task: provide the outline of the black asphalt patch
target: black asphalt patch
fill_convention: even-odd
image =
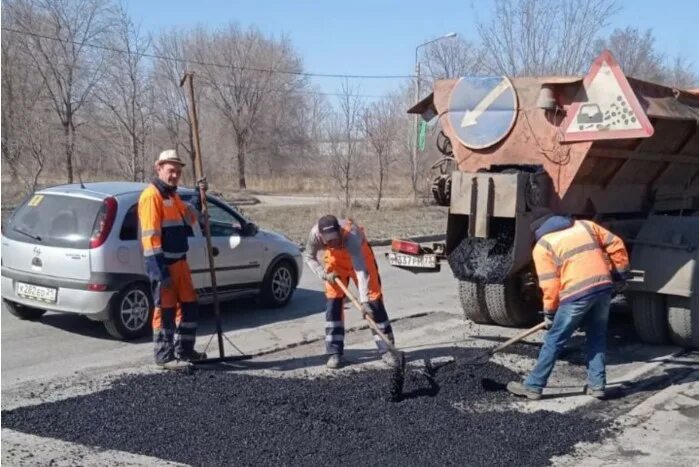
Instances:
[[[424,373],[407,368],[403,401],[389,402],[390,370],[347,371],[337,376],[293,379],[256,376],[238,372],[197,371],[191,374],[164,373],[124,377],[108,390],[64,400],[2,412],[2,428],[109,449],[125,451],[193,465],[441,465],[545,465],[551,457],[570,452],[576,443],[598,441],[608,425],[595,417],[590,409],[561,414],[547,411],[525,413],[505,408],[515,399],[503,389],[506,382],[520,379],[517,374],[492,362],[481,366],[469,366],[459,363],[472,355],[472,351],[454,349],[455,363]]]

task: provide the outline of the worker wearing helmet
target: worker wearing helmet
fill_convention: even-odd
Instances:
[[[512,382],[506,387],[511,393],[533,399],[540,399],[557,358],[574,331],[582,326],[586,335],[587,372],[587,394],[600,398],[605,397],[606,373],[605,365],[606,339],[610,300],[614,290],[622,287],[629,275],[628,253],[621,239],[596,223],[584,220],[575,221],[570,218],[556,215],[541,209],[531,227],[537,242],[532,253],[540,287],[543,293],[543,308],[547,332],[536,365],[523,383]]]
[[[197,213],[185,204],[176,192],[184,163],[173,149],[161,153],[155,165],[156,176],[139,197],[138,214],[146,271],[151,283],[152,295],[155,307],[153,317],[154,354],[156,364],[164,368],[180,368],[192,361],[206,358],[205,354],[194,350],[198,317],[197,296],[192,283],[191,272],[186,260],[188,248],[188,231],[198,223]],[[206,181],[201,179],[200,187],[207,189]]]
[[[381,331],[393,342],[393,335],[391,325],[383,301],[381,282],[375,257],[362,228],[350,219],[338,220],[334,215],[327,215],[320,218],[311,230],[304,253],[304,259],[313,272],[320,278],[325,280],[325,292],[327,300],[325,315],[326,320],[325,331],[326,350],[329,355],[327,366],[334,369],[339,368],[342,364],[345,331],[344,324],[343,303],[345,296],[343,292],[335,282],[336,278],[340,279],[346,287],[351,277],[357,285],[364,311],[372,317]],[[397,366],[395,358],[388,350],[386,344],[372,331],[377,346],[384,362],[390,366]],[[323,250],[323,265],[318,260],[318,254]]]

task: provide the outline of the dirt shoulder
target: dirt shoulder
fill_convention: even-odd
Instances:
[[[345,211],[330,204],[317,204],[305,206],[267,206],[263,205],[249,206],[237,206],[242,213],[261,227],[282,233],[295,242],[304,243],[313,224],[319,217],[325,214],[332,213],[340,217],[349,216],[364,227],[369,240],[375,240],[391,238],[401,238],[439,234],[445,234],[448,210],[444,207],[434,206],[392,206],[376,210],[364,206],[356,207],[349,211]]]

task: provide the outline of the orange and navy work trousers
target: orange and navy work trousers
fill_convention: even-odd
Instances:
[[[160,363],[170,361],[180,356],[191,354],[194,349],[198,319],[198,309],[197,296],[193,286],[190,269],[185,259],[183,258],[167,266],[170,276],[170,284],[166,287],[159,281],[152,281],[152,294],[155,304],[155,308],[153,316],[153,333],[155,362]]]
[[[343,354],[345,333],[344,320],[344,304],[345,294],[337,285],[326,282],[325,287],[326,296],[325,323],[326,354]],[[394,340],[393,333],[389,318],[383,300],[381,285],[381,281],[375,259],[371,250],[366,261],[369,274],[369,300],[368,305],[372,312],[377,326],[388,338],[392,343]],[[356,275],[351,266],[350,257],[344,258],[336,253],[331,255],[326,252],[324,259],[326,271],[336,273],[346,287],[351,279],[356,283]],[[380,337],[372,330],[376,345],[380,353],[387,352],[388,348]]]

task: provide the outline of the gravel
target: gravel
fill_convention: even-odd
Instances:
[[[517,374],[492,362],[482,366],[469,366],[461,363],[474,351],[454,348],[456,362],[425,374],[410,369],[406,375],[403,399],[399,402],[389,402],[390,370],[357,370],[333,376],[296,378],[274,378],[241,373],[199,370],[191,374],[168,373],[126,376],[109,389],[91,394],[2,412],[3,428],[109,449],[115,449],[195,465],[382,465],[545,465],[551,457],[570,452],[576,443],[597,441],[604,433],[606,425],[588,412],[559,413],[546,411],[523,413],[512,408],[513,397],[503,390],[506,382],[519,379]]]

